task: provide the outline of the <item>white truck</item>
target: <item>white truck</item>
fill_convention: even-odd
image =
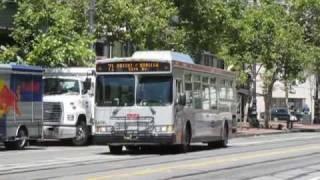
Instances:
[[[86,145],[91,135],[91,127],[93,119],[94,101],[94,80],[95,68],[54,68],[52,69],[45,69],[44,76],[44,99],[43,97],[44,108],[43,117],[44,115],[43,135],[44,139],[72,140],[72,145],[79,146]]]

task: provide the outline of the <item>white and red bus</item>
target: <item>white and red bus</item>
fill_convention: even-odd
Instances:
[[[235,73],[221,69],[195,64],[190,56],[180,53],[168,51],[141,51],[135,53],[132,57],[124,58],[117,58],[97,60],[96,65],[95,117],[93,130],[94,138],[94,143],[102,145],[109,145],[110,153],[120,153],[125,145],[127,149],[150,145],[174,145],[184,152],[188,150],[190,143],[197,142],[207,143],[209,146],[216,145],[227,146],[231,131],[232,121],[236,113]]]

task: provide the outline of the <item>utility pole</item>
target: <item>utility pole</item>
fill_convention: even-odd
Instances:
[[[251,126],[255,126],[253,127],[259,126],[257,119],[257,108],[256,91],[256,79],[257,75],[256,62],[256,56],[253,61],[252,70],[252,93],[251,91],[252,98],[252,102],[249,114],[250,120],[250,122]],[[253,4],[254,6],[258,6],[258,0],[253,0]]]
[[[94,28],[95,24],[94,18],[95,16],[95,12],[96,0],[90,0],[89,16],[89,30],[90,34],[94,36],[95,30],[95,26]],[[91,49],[92,47],[93,52],[95,52],[95,46],[93,42]]]

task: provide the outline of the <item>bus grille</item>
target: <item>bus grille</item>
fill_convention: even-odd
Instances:
[[[60,122],[62,114],[62,107],[61,103],[57,102],[44,102],[44,121],[47,122]]]
[[[154,127],[154,121],[153,117],[141,117],[137,120],[129,120],[125,117],[113,117],[110,119],[114,120],[118,120],[117,121],[115,124],[115,129],[114,129],[116,134],[119,133],[140,134],[147,134],[152,132]]]

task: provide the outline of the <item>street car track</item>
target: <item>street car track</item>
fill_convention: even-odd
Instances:
[[[230,151],[226,152],[218,151],[220,149],[212,149],[212,153],[216,154],[201,154],[201,152],[205,152],[207,153],[209,149],[205,149],[205,151],[200,151],[191,152],[187,154],[180,154],[176,155],[170,160],[160,160],[160,162],[152,163],[145,163],[137,165],[132,165],[124,166],[117,168],[105,168],[102,170],[92,171],[78,174],[82,174],[95,173],[102,172],[115,171],[123,169],[138,168],[151,166],[156,165],[160,165],[172,163],[177,162],[189,161],[202,159],[213,158],[223,156],[233,155],[245,153],[253,153],[259,151],[264,151],[275,150],[275,148],[264,148],[260,148],[248,151],[244,146],[239,147],[234,147],[230,146]],[[0,176],[14,174],[18,174],[29,172],[33,172],[49,170],[53,170],[60,169],[68,167],[77,167],[94,165],[101,164],[115,163],[128,162],[133,162],[139,160],[145,160],[160,157],[162,157],[158,155],[153,155],[146,157],[140,157],[127,159],[109,160],[90,160],[79,162],[68,162],[66,163],[53,165],[53,167],[42,167],[40,168],[36,166],[32,167],[24,168],[13,168],[9,170],[0,170]],[[185,155],[192,156],[182,159],[180,159],[181,155]],[[286,145],[285,147],[289,148],[291,147],[295,147],[295,145],[290,146]],[[232,151],[236,148],[238,150],[236,153]],[[285,146],[281,146],[276,148],[277,149],[283,148]],[[298,146],[304,146],[303,145]]]

